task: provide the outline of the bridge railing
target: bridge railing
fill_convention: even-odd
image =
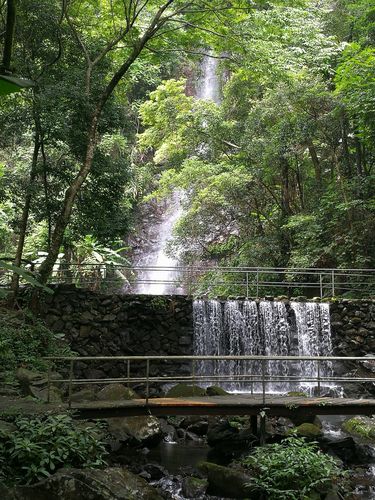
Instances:
[[[55,266],[50,282],[72,284],[84,288],[133,294],[138,293],[142,294],[161,295],[176,294],[213,297],[222,296],[241,296],[258,298],[270,295],[285,295],[289,297],[300,295],[326,297],[332,297],[350,294],[361,297],[372,297],[375,292],[375,269],[280,268],[262,267],[215,267],[183,266],[173,267],[151,266],[127,266],[115,264],[87,264],[61,263]],[[11,274],[4,270],[0,276],[0,286],[6,287],[10,282]]]
[[[375,367],[375,356],[358,357],[322,356],[258,356],[254,355],[234,356],[119,356],[49,357],[43,358],[49,362],[48,377],[48,403],[50,399],[52,384],[68,384],[68,403],[70,408],[72,403],[73,387],[78,386],[101,385],[117,383],[125,384],[129,387],[135,384],[145,384],[145,399],[147,405],[150,397],[150,386],[154,384],[165,384],[187,383],[208,385],[209,381],[215,383],[248,384],[248,393],[254,394],[254,388],[259,384],[262,401],[266,405],[268,385],[277,383],[316,384],[316,395],[320,397],[323,387],[335,387],[350,383],[370,383],[375,384],[375,376],[352,376],[350,372],[346,375],[335,375],[331,372],[323,369],[323,367],[332,366],[335,362],[358,363],[370,363],[371,367]],[[125,370],[126,376],[119,377],[93,378],[75,378],[75,371],[76,363],[100,362],[125,364]],[[300,363],[315,363],[316,375],[286,375],[270,373],[268,369],[271,362]],[[224,363],[239,362],[246,363],[247,371],[243,373],[217,373],[209,374],[201,373],[203,362],[217,362]],[[152,375],[151,365],[159,363],[165,364],[170,362],[183,363],[190,362],[190,373],[186,375]],[[68,364],[67,378],[54,378],[52,372],[52,366],[59,363]],[[252,363],[257,363],[258,373],[252,373]]]

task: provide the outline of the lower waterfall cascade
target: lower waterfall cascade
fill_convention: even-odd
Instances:
[[[203,356],[248,355],[285,356],[332,356],[332,348],[329,303],[307,302],[260,301],[244,300],[200,300],[194,300],[193,309],[194,333],[194,354]],[[226,389],[235,392],[259,392],[263,389],[259,381],[262,371],[261,361],[219,361],[199,361],[196,374],[212,378],[206,385],[215,384],[215,377],[228,377],[228,381],[223,384]],[[314,361],[296,361],[277,360],[266,362],[266,374],[275,380],[266,384],[266,393],[284,393],[290,391],[302,390],[311,394],[318,382],[310,380],[318,375],[318,363]],[[320,377],[332,377],[332,362],[326,361],[320,363]],[[259,380],[254,382],[244,380],[248,374]],[[329,387],[330,383],[324,382],[324,387]],[[288,377],[288,382],[282,377]]]

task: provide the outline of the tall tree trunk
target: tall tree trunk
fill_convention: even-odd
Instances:
[[[287,217],[291,214],[290,201],[290,187],[289,168],[289,164],[286,158],[282,157],[281,160],[281,202],[282,214],[283,218]]]
[[[2,70],[6,72],[11,72],[11,58],[12,54],[14,33],[16,20],[16,0],[7,0],[6,30],[5,32],[4,41],[2,66]]]
[[[314,145],[312,140],[309,140],[307,144],[312,162],[314,167],[315,174],[315,178],[319,189],[320,190],[322,186],[322,174],[321,165]]]
[[[26,235],[29,216],[32,197],[32,193],[35,179],[37,175],[37,166],[40,149],[40,128],[37,124],[35,132],[33,156],[31,165],[26,195],[20,223],[18,244],[14,261],[14,266],[20,267],[21,265],[24,246]],[[15,272],[12,277],[11,289],[12,291],[12,298],[13,304],[17,295],[19,284],[19,275]]]
[[[359,176],[363,176],[364,172],[363,165],[363,156],[362,145],[358,137],[355,137],[354,141],[356,152],[356,163],[357,175]]]

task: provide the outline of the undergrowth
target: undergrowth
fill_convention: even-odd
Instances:
[[[61,467],[94,468],[106,465],[105,458],[107,454],[105,446],[99,435],[103,432],[103,424],[98,423],[79,427],[70,415],[56,415],[38,418],[16,417],[13,423],[16,428],[11,431],[0,427],[0,482],[7,485],[24,484],[31,484],[49,476]]]
[[[339,468],[334,458],[321,452],[315,442],[306,442],[304,438],[291,437],[283,440],[280,444],[272,444],[256,448],[252,454],[242,460],[242,464],[252,469],[254,476],[248,486],[259,493],[259,498],[270,500],[302,500],[310,498],[315,493],[326,493],[341,481],[345,475]]]
[[[43,324],[40,320],[35,318],[29,311],[10,311],[6,309],[0,309],[0,368],[6,381],[11,381],[17,368],[21,366],[30,369],[41,371],[47,370],[47,363],[40,358],[45,356],[62,356],[71,354],[69,347],[63,342],[63,335],[54,333]]]

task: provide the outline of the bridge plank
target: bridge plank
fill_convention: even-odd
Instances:
[[[234,394],[227,396],[176,398],[154,398],[147,401],[143,399],[116,401],[99,401],[72,403],[72,409],[76,411],[77,416],[83,418],[105,418],[113,416],[145,415],[149,414],[160,415],[187,415],[191,414],[210,415],[255,415],[264,409],[269,416],[288,416],[299,415],[303,416],[320,414],[361,415],[370,415],[375,414],[375,399],[355,399],[312,397],[293,397],[273,395],[267,395],[265,404],[261,395]],[[61,412],[68,409],[68,405],[64,403],[60,404],[49,404],[37,403],[20,399],[10,400],[6,398],[0,398],[0,412],[20,412],[26,414],[41,414],[49,412]]]

